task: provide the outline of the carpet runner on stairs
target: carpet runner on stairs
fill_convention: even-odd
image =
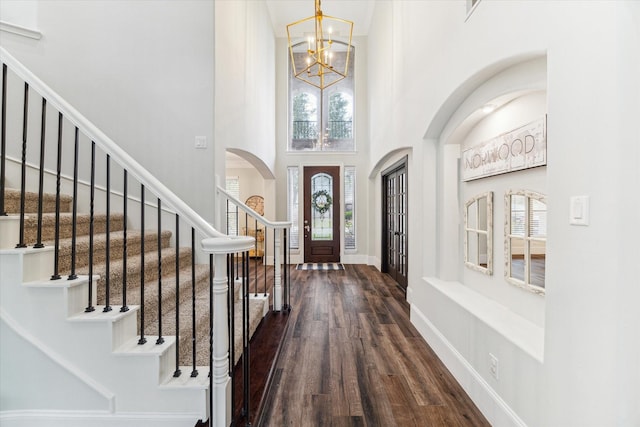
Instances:
[[[195,264],[195,286],[192,282],[191,259],[191,247],[179,247],[179,299],[176,305],[176,247],[171,245],[172,232],[164,230],[161,234],[162,332],[165,336],[175,335],[176,309],[180,320],[179,344],[179,364],[187,366],[192,365],[193,329],[192,309],[195,304],[195,319],[196,365],[209,365],[209,264]],[[158,230],[144,230],[144,267],[145,335],[153,336],[158,334],[159,299],[158,294]],[[124,235],[123,231],[125,219],[121,213],[112,213],[109,218],[109,229],[110,261],[109,266],[110,306],[119,311],[122,304]],[[126,243],[127,255],[126,272],[127,294],[127,305],[141,305],[141,231],[128,229]],[[96,212],[93,219],[94,232],[93,241],[93,274],[101,276],[97,283],[97,305],[104,305],[106,301],[106,246],[107,242],[106,227],[107,215]],[[71,241],[72,231],[71,196],[61,195],[59,269],[63,278],[71,272]],[[76,224],[76,273],[84,275],[89,273],[89,240],[91,217],[85,213],[78,213]],[[24,241],[31,247],[37,240],[38,208],[38,193],[26,192],[25,197],[25,218]],[[55,235],[55,194],[45,194],[43,200],[43,217],[42,240],[45,245],[53,247]],[[235,355],[236,363],[242,351],[241,308],[238,292],[235,292]],[[254,332],[263,316],[265,300],[250,299],[250,333]],[[5,211],[16,216],[20,209],[20,191],[8,188],[5,192]],[[20,236],[15,236],[16,244]]]

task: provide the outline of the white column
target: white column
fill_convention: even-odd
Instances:
[[[210,408],[210,426],[229,426],[231,422],[231,381],[229,375],[229,348],[227,296],[228,288],[226,254],[215,254],[214,259],[215,269],[213,283],[213,303],[211,308],[214,314],[213,325],[213,357],[211,371],[213,382],[213,390],[209,391],[213,394],[213,408]]]
[[[204,238],[201,243],[203,251],[214,255],[214,273],[212,294],[213,326],[213,346],[212,365],[210,369],[212,381],[211,400],[212,406],[209,410],[210,427],[228,427],[232,422],[231,405],[231,380],[229,376],[229,348],[227,294],[228,290],[227,263],[227,254],[250,250],[254,244],[254,238],[246,236]]]

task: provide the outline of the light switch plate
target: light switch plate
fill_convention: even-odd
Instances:
[[[576,225],[589,226],[589,196],[572,196],[570,199],[570,221],[569,221],[571,225]]]
[[[206,136],[196,136],[195,139],[195,148],[198,149],[206,149],[207,147],[207,141]]]

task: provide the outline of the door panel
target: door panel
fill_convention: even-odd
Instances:
[[[405,161],[383,173],[383,240],[382,244],[383,252],[383,271],[389,274],[402,288],[406,289],[408,268],[407,262],[408,256],[407,203],[407,172]]]
[[[304,235],[304,262],[340,262],[340,205],[339,166],[314,166],[312,167],[304,167],[304,221],[303,225]]]

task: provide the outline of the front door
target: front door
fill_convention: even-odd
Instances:
[[[390,275],[406,291],[408,267],[407,265],[408,253],[407,208],[408,197],[407,188],[407,175],[406,160],[403,160],[383,173],[382,179],[383,185],[383,236],[382,247],[383,257],[382,270]]]
[[[314,166],[312,167],[304,167],[304,221],[303,225],[304,237],[304,262],[340,262],[340,203],[339,166]]]

